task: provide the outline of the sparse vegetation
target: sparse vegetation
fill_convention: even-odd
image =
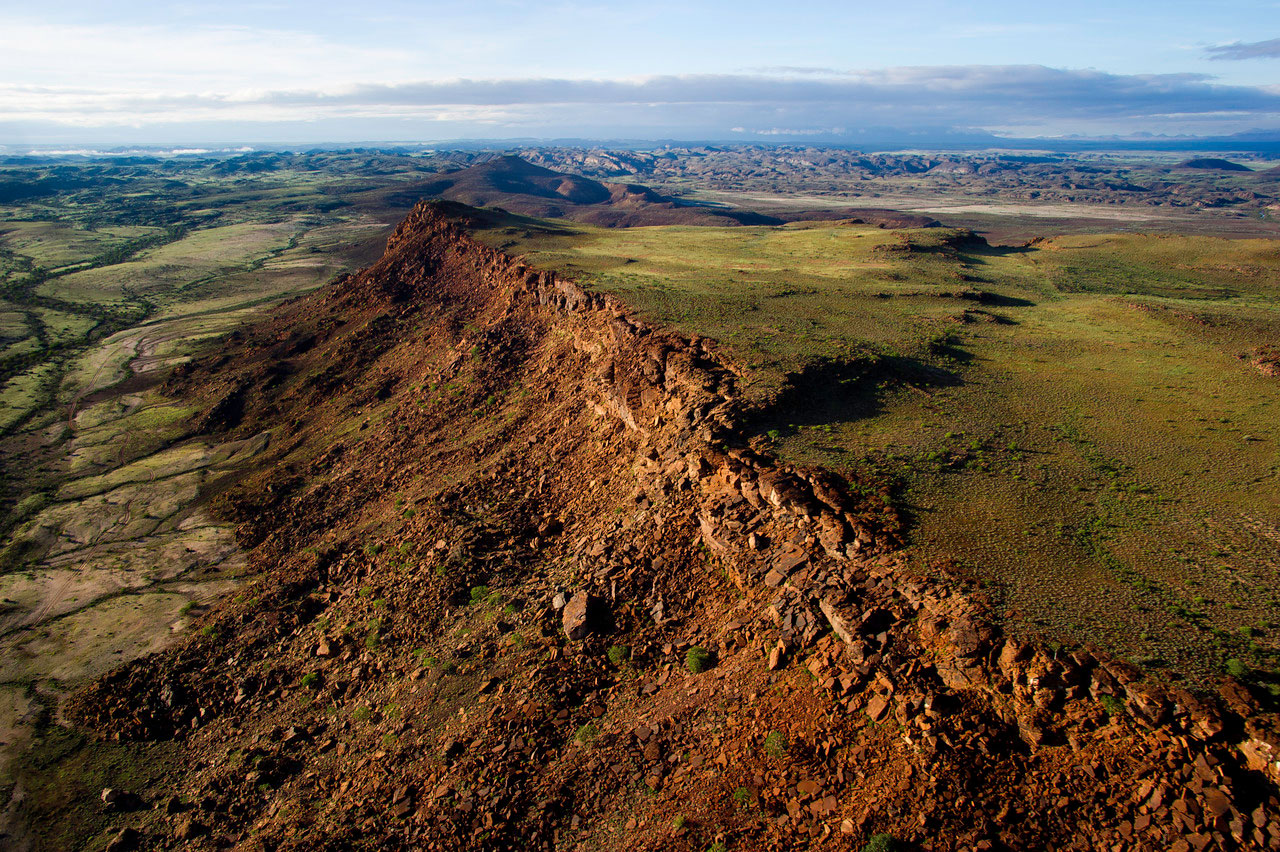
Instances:
[[[714,657],[712,653],[703,647],[695,645],[688,649],[685,659],[685,664],[688,671],[694,674],[699,674],[711,668],[714,664]]]
[[[772,757],[779,758],[786,757],[789,753],[789,743],[785,735],[777,731],[773,731],[768,733],[763,742],[763,749],[766,754]]]
[[[862,852],[899,852],[902,847],[891,834],[884,833],[873,835],[867,844],[862,848]]]

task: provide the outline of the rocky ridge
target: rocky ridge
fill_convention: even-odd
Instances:
[[[253,594],[227,604],[187,644],[114,673],[71,703],[72,717],[111,738],[177,738],[192,767],[167,790],[180,804],[125,820],[156,848],[476,848],[706,848],[857,848],[882,831],[922,849],[1280,849],[1280,759],[1275,721],[1234,681],[1213,698],[1169,688],[1094,648],[1066,649],[1003,637],[979,591],[958,579],[912,576],[895,552],[896,517],[834,475],[784,466],[744,440],[732,366],[708,340],[685,340],[639,321],[620,302],[478,244],[434,206],[420,205],[396,231],[378,265],[298,304],[172,385],[204,400],[205,428],[234,432],[285,423],[270,466],[221,501],[264,575]],[[491,596],[511,604],[481,618]]]

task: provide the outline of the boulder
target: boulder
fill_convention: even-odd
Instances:
[[[573,596],[564,607],[562,611],[562,623],[567,638],[573,641],[578,641],[585,638],[599,626],[601,602],[597,599],[585,593],[578,593]]]

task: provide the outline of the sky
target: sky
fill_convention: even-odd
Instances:
[[[1082,136],[1280,134],[1280,0],[1049,3],[825,0],[649,0],[645,2],[321,0],[303,3],[226,0],[216,3],[54,0],[0,0],[0,146],[103,144],[239,144],[571,138],[850,142],[887,135],[921,139]]]

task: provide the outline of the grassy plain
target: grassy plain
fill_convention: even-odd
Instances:
[[[508,219],[481,233],[483,240],[623,298],[652,320],[719,340],[743,367],[760,434],[786,458],[890,481],[910,524],[910,552],[922,571],[944,561],[991,584],[1014,631],[1100,643],[1170,676],[1204,677],[1239,659],[1267,680],[1280,664],[1280,384],[1251,365],[1251,352],[1280,336],[1280,257],[1272,241],[1153,235],[1066,236],[1015,249],[993,249],[947,228],[894,232],[850,224],[796,224],[775,228],[647,228],[619,231]]]
[[[188,439],[187,409],[157,392],[166,368],[186,359],[210,340],[253,320],[282,299],[305,292],[371,261],[398,214],[359,195],[359,204],[337,200],[332,192],[346,185],[342,172],[280,168],[263,175],[218,174],[218,165],[199,164],[184,187],[165,179],[166,163],[141,166],[85,166],[82,173],[123,172],[129,189],[70,190],[0,208],[0,504],[6,509],[0,537],[0,793],[17,781],[35,790],[46,780],[23,766],[60,737],[50,713],[67,691],[127,660],[157,649],[188,627],[201,608],[236,585],[246,566],[231,531],[204,513],[202,499],[266,446],[268,435],[222,447]],[[38,164],[19,172],[34,181],[45,172]],[[10,829],[0,800],[0,834]],[[381,185],[398,185],[396,175],[387,175]],[[71,760],[94,760],[92,749]]]

